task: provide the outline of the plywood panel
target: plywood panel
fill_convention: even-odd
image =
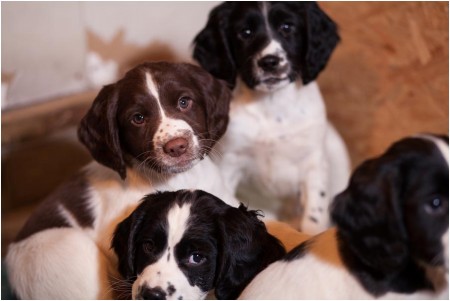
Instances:
[[[321,7],[339,24],[342,40],[325,71],[318,79],[327,104],[329,117],[341,132],[349,146],[353,164],[358,164],[366,158],[380,154],[390,144],[401,137],[419,132],[429,132],[448,133],[449,97],[448,85],[449,81],[448,38],[448,2],[322,2]]]

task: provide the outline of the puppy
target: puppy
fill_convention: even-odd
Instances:
[[[337,226],[301,244],[289,253],[281,260],[274,263],[258,275],[242,293],[241,299],[386,299],[448,299],[448,235],[449,217],[448,196],[449,192],[448,137],[420,136],[411,138],[406,138],[394,144],[381,156],[363,163],[354,173],[347,189],[337,196],[332,206],[332,218]]]
[[[79,127],[79,137],[97,162],[92,162],[75,177],[47,198],[27,222],[8,251],[6,262],[10,282],[18,297],[26,299],[83,299],[112,298],[108,277],[119,277],[115,271],[116,257],[110,249],[112,235],[117,223],[125,218],[137,205],[144,195],[160,190],[189,189],[199,188],[211,191],[236,207],[240,204],[223,189],[220,174],[217,168],[207,156],[214,144],[224,133],[227,125],[229,104],[231,94],[225,84],[197,66],[159,62],[142,64],[131,70],[117,83],[106,86],[100,91]]]
[[[119,259],[119,270],[128,283],[128,287],[123,285],[118,288],[134,299],[203,299],[211,289],[215,289],[215,296],[219,299],[236,299],[244,288],[258,272],[285,254],[284,248],[278,240],[266,232],[265,226],[258,218],[257,211],[249,211],[242,205],[238,208],[231,207],[213,195],[200,190],[189,191],[182,190],[174,192],[167,192],[148,195],[132,214],[118,225],[111,245]]]
[[[349,159],[345,145],[337,132],[327,120],[323,99],[315,80],[326,65],[339,39],[336,24],[313,2],[225,2],[212,10],[205,28],[195,37],[193,56],[203,67],[216,77],[227,81],[230,87],[235,89],[230,111],[230,124],[218,148],[222,155],[219,163],[227,184],[235,192],[241,183],[240,198],[251,205],[269,212],[278,212],[283,201],[294,201],[299,209],[293,217],[301,217],[296,226],[306,233],[314,234],[329,227],[328,207],[331,198],[346,187],[350,172]]]

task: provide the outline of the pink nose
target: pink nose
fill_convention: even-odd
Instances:
[[[187,149],[188,143],[186,139],[182,138],[179,137],[171,140],[164,145],[163,148],[164,152],[172,157],[178,157],[185,153]]]

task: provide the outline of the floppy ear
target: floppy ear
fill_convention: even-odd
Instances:
[[[336,25],[320,8],[314,1],[309,3],[305,3],[306,7],[305,11],[306,21],[306,48],[307,48],[301,70],[303,83],[306,84],[316,79],[318,75],[325,67],[333,51],[340,39],[338,34]]]
[[[216,275],[215,294],[218,299],[236,299],[247,285],[256,275],[270,264],[285,255],[285,251],[281,243],[274,237],[268,233],[263,222],[259,220],[255,211],[247,211],[246,207],[242,205],[238,208],[230,207],[226,211],[219,219],[219,229],[221,236],[221,244],[222,250],[218,253],[222,256],[219,260]]]
[[[227,82],[230,88],[234,88],[236,80],[236,70],[235,63],[233,59],[226,33],[227,20],[233,4],[226,2],[216,7],[210,12],[207,24],[203,30],[196,36],[193,42],[194,44],[193,58],[198,61],[200,65],[214,76]]]
[[[118,95],[115,84],[103,87],[95,99],[90,109],[81,121],[78,131],[78,136],[80,140],[88,149],[95,160],[104,165],[118,172],[123,180],[126,176],[126,168],[120,144],[116,117],[118,102]]]
[[[135,252],[135,238],[137,234],[145,215],[146,210],[139,210],[140,205],[133,213],[124,220],[118,224],[115,230],[111,244],[111,246],[118,258],[118,269],[122,276],[127,280],[135,279],[135,268],[134,264]]]
[[[211,148],[223,135],[226,131],[229,119],[229,110],[231,98],[231,90],[229,89],[224,81],[213,78],[210,74],[205,74],[208,78],[202,81],[204,97],[205,101],[207,127],[209,135],[208,144],[209,142]]]
[[[350,253],[352,258],[343,258],[352,261],[357,260],[365,265],[367,271],[377,271],[377,273],[391,273],[399,269],[409,258],[406,229],[403,224],[402,203],[402,180],[400,168],[400,160],[386,152],[382,157],[364,162],[354,173],[347,189],[336,197],[331,207],[331,214],[338,230],[338,237],[342,242],[341,247],[346,248],[351,252],[344,252],[344,254]]]

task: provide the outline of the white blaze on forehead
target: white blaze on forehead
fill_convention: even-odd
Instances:
[[[181,240],[186,229],[188,220],[190,214],[190,210],[191,204],[183,204],[181,207],[176,205],[170,209],[167,217],[168,223],[168,246],[172,251],[176,244]]]
[[[162,117],[164,119],[166,116],[164,111],[160,102],[159,94],[156,83],[155,82],[153,79],[152,75],[150,73],[146,73],[146,84],[150,95],[151,94],[155,98]]]
[[[175,249],[178,243],[182,240],[183,236],[187,229],[191,205],[187,204],[180,205],[176,204],[169,210],[167,217],[167,245],[161,257],[156,262],[151,265],[146,267],[138,277],[133,285],[133,298],[135,298],[140,286],[147,286],[151,288],[159,287],[165,291],[168,299],[176,299],[181,296],[184,299],[198,299],[203,297],[204,293],[196,286],[191,286],[186,276],[179,267],[175,253]],[[175,292],[170,295],[169,285],[175,287]]]

